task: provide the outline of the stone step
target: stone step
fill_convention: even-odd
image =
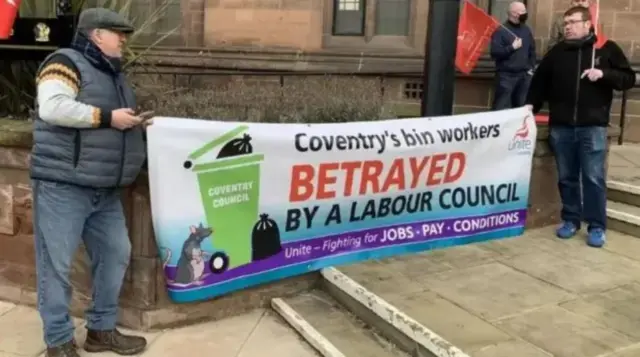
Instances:
[[[640,207],[640,186],[635,185],[619,181],[613,180],[609,180],[607,183],[607,198],[611,201],[623,203],[634,206]]]
[[[319,290],[315,290],[289,298],[272,300],[272,307],[296,330],[314,347],[325,357],[410,357],[408,355],[389,342],[343,307],[327,293]]]
[[[608,230],[613,230],[636,237],[640,237],[640,207],[624,203],[612,201],[607,201],[607,225]]]
[[[401,349],[408,352],[413,356],[428,357],[471,357],[454,345],[395,306],[342,272],[340,267],[330,267],[321,270],[322,282],[325,290],[350,311],[356,315],[369,326],[373,326],[379,333]]]

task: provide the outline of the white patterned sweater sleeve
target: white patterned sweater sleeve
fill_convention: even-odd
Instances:
[[[40,71],[36,79],[38,111],[39,118],[53,125],[78,128],[99,128],[110,127],[111,113],[76,100],[80,87],[81,81],[80,74],[71,60],[66,56],[59,54],[51,58]]]

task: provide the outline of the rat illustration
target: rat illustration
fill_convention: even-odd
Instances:
[[[201,222],[198,227],[194,226],[190,226],[190,235],[184,243],[182,247],[181,254],[178,261],[176,275],[174,280],[167,281],[171,285],[183,287],[194,284],[199,285],[203,284],[203,280],[206,276],[205,272],[205,264],[204,253],[201,246],[202,241],[213,234],[213,229],[203,226]],[[166,267],[171,258],[171,250],[165,247],[166,253],[166,257],[163,266]]]

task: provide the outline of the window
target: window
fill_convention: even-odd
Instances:
[[[364,35],[365,6],[366,4],[365,0],[334,0],[333,35],[349,35],[353,36]]]
[[[57,15],[56,9],[57,7],[57,0],[24,0],[20,3],[19,16],[23,18],[55,18]]]
[[[404,86],[404,89],[403,94],[405,99],[420,100],[422,99],[423,91],[423,83],[420,81],[407,81]]]
[[[409,32],[410,13],[411,5],[411,0],[377,0],[376,6],[375,35],[384,35],[407,36]]]
[[[489,0],[489,13],[501,22],[505,22],[507,19],[507,12],[509,5],[513,0]],[[527,6],[527,0],[521,1]]]
[[[410,19],[412,0],[334,0],[333,23],[333,35],[338,36],[363,36],[366,34],[397,36],[407,36],[409,32]]]

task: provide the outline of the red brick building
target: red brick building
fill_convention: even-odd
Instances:
[[[157,59],[166,62],[204,66],[252,68],[304,71],[347,72],[397,72],[417,74],[421,72],[429,0],[171,0],[171,6],[166,18],[147,30],[150,34],[167,32],[170,28],[180,27],[165,44],[181,48],[178,54],[168,48]],[[607,35],[618,42],[633,62],[640,64],[640,0],[601,0],[601,22]],[[481,61],[477,73],[467,77],[459,76],[456,92],[456,112],[486,110],[491,100],[491,61]],[[547,44],[552,21],[568,7],[570,0],[527,0],[531,26],[536,37],[539,55]],[[403,111],[409,115],[417,113],[420,87],[418,78],[404,77],[385,80],[386,100],[403,105]],[[640,141],[640,95],[632,91],[629,96],[626,139]],[[503,19],[510,0],[473,0],[498,19]],[[131,13],[132,17],[143,17],[168,0],[137,0]],[[619,113],[619,100],[613,112]]]

